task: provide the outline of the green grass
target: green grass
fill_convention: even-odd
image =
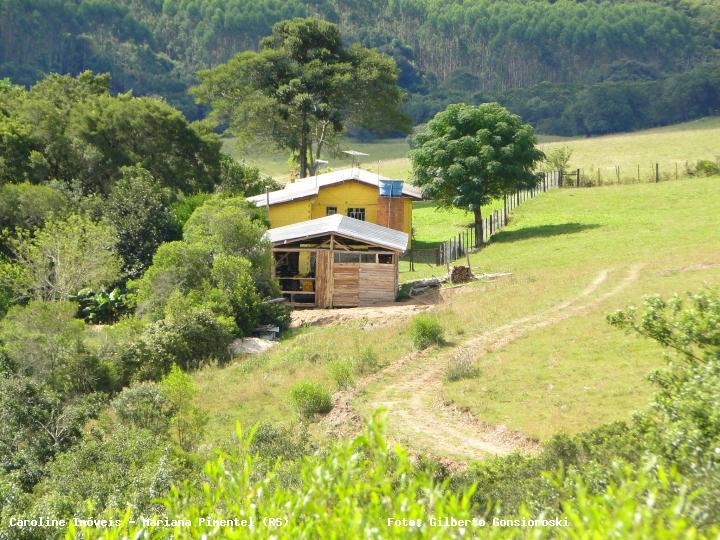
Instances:
[[[540,147],[547,153],[560,146],[568,146],[572,151],[570,169],[582,169],[584,174],[596,180],[599,171],[602,181],[613,182],[616,178],[615,166],[619,166],[621,179],[636,180],[640,165],[640,181],[646,181],[654,177],[655,162],[659,164],[661,175],[666,178],[674,177],[677,164],[678,173],[682,175],[687,161],[691,166],[699,159],[716,160],[720,158],[720,117],[711,117],[684,123],[636,132],[586,138],[561,138],[556,141],[541,142]]]
[[[642,295],[658,293],[668,295],[697,289],[707,285],[720,286],[720,232],[717,219],[720,212],[720,177],[654,184],[559,191],[531,201],[519,209],[512,223],[483,251],[471,257],[476,269],[491,272],[509,271],[514,273],[514,294],[527,299],[542,292],[548,281],[560,279],[573,286],[589,282],[591,275],[605,268],[612,270],[610,282],[603,290],[609,290],[631,264],[643,264],[639,278],[621,292],[609,298],[588,313],[528,334],[498,351],[479,358],[480,380],[445,384],[444,397],[470,409],[485,421],[502,424],[543,440],[558,431],[576,432],[589,426],[627,417],[629,412],[644,405],[651,388],[645,377],[650,370],[663,364],[661,351],[655,345],[610,328],[604,320],[605,313],[641,301]]]
[[[720,283],[720,236],[717,225],[720,212],[720,177],[669,182],[554,191],[528,202],[515,211],[512,223],[487,247],[471,257],[475,272],[513,272],[511,277],[489,282],[478,282],[456,290],[434,311],[445,330],[446,345],[412,362],[450,362],[454,348],[465,340],[519,318],[542,311],[581,292],[603,268],[611,272],[598,294],[613,288],[632,264],[643,263],[638,280],[588,312],[532,332],[478,360],[479,377],[443,384],[443,397],[473,411],[479,418],[544,439],[558,431],[573,432],[616,419],[623,419],[646,405],[651,389],[646,377],[651,370],[663,364],[661,352],[654,345],[609,327],[604,320],[605,313],[640,301],[643,294],[657,292],[666,295]],[[413,351],[407,320],[391,320],[385,327],[366,326],[361,322],[296,330],[275,349],[252,359],[240,359],[225,368],[209,367],[194,375],[200,389],[197,404],[210,414],[207,443],[218,442],[230,436],[236,421],[250,424],[260,420],[294,423],[296,416],[289,404],[289,389],[300,380],[312,380],[333,388],[326,366],[337,358],[355,359],[369,343],[383,366],[393,362]],[[357,403],[361,411],[377,389],[388,381],[382,377],[364,390]]]

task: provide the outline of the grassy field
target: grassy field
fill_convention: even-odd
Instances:
[[[572,151],[570,169],[582,169],[584,174],[596,179],[599,170],[602,181],[613,181],[616,177],[615,167],[619,166],[621,178],[636,179],[640,165],[640,180],[645,181],[654,177],[655,162],[659,164],[661,176],[666,178],[674,177],[677,165],[678,174],[682,175],[686,162],[692,165],[697,159],[720,160],[720,117],[712,117],[685,123],[635,132],[587,138],[564,138],[551,142],[540,141],[542,150],[547,153],[560,146],[568,146]]]
[[[673,177],[677,166],[681,176],[686,162],[692,163],[699,159],[716,160],[720,158],[720,117],[712,117],[675,125],[634,132],[595,137],[562,137],[542,134],[537,137],[541,147],[546,153],[564,144],[573,151],[570,169],[581,168],[584,174],[596,179],[599,168],[602,181],[612,182],[616,177],[615,167],[619,165],[621,178],[636,179],[639,165],[641,181],[653,178],[655,162],[659,164],[661,173],[664,177]],[[340,143],[341,150],[354,149],[370,154],[361,164],[371,170],[377,170],[379,160],[380,173],[388,177],[408,179],[410,175],[410,165],[406,155],[410,149],[404,137],[365,143],[347,139]],[[286,153],[241,151],[235,147],[233,139],[227,139],[224,146],[226,151],[259,167],[261,171],[280,180],[287,180],[291,174]],[[330,162],[329,166],[336,169],[348,166],[350,162],[343,154],[327,158]]]
[[[446,331],[447,344],[413,359],[391,378],[381,378],[366,388],[356,400],[357,409],[368,415],[378,393],[394,381],[448,362],[456,348],[467,340],[517,320],[544,312],[578,295],[604,270],[608,278],[591,297],[595,305],[558,323],[530,331],[497,350],[478,355],[480,378],[441,385],[443,398],[471,410],[483,421],[502,424],[541,440],[558,431],[573,432],[605,422],[625,418],[647,403],[650,387],[644,377],[663,362],[657,347],[609,327],[604,320],[605,313],[640,301],[642,295],[656,292],[666,295],[720,283],[720,177],[673,182],[555,191],[525,203],[515,212],[510,226],[496,236],[490,246],[471,256],[475,272],[512,272],[511,278],[476,283],[457,290],[435,310]],[[398,319],[378,328],[361,321],[334,326],[306,328],[286,337],[277,349],[252,359],[240,359],[225,368],[208,367],[195,375],[201,390],[198,403],[211,417],[208,442],[216,442],[231,434],[236,420],[248,424],[260,420],[293,422],[294,416],[288,404],[289,386],[300,380],[318,380],[332,390],[333,383],[327,372],[328,361],[342,359],[351,362],[369,347],[381,365],[393,364],[413,351],[406,320]],[[419,431],[406,442],[418,445],[437,436]],[[389,427],[401,434],[403,419],[389,417]],[[410,398],[412,385],[395,393],[399,400]],[[635,280],[627,277],[634,265],[640,265]]]

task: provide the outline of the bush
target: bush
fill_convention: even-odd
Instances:
[[[396,293],[396,301],[408,300],[411,296],[410,292],[412,289],[412,284],[406,283],[401,285],[398,289]]]
[[[355,372],[361,375],[368,375],[376,372],[380,368],[377,353],[369,346],[362,349],[359,354],[354,363],[354,368]]]
[[[470,351],[462,351],[451,359],[445,371],[445,379],[450,382],[477,377],[481,373],[475,362],[473,355]]]
[[[433,316],[424,314],[420,314],[413,318],[410,325],[410,336],[415,347],[419,350],[425,349],[432,345],[436,345],[443,342],[444,333],[443,328],[437,318]]]
[[[302,417],[309,418],[317,414],[327,414],[332,408],[332,403],[330,393],[321,384],[314,382],[307,381],[296,384],[290,389],[290,400],[293,407]]]
[[[708,160],[699,160],[696,165],[695,170],[695,174],[698,176],[709,176],[720,175],[720,166],[716,163],[712,161]]]
[[[327,368],[330,376],[336,384],[338,388],[343,389],[350,387],[354,383],[352,371],[352,367],[349,361],[342,359],[338,359],[330,362]]]
[[[258,306],[258,323],[262,325],[271,325],[278,326],[281,332],[286,330],[290,327],[291,319],[291,313],[289,307],[283,303],[267,303],[261,302]]]
[[[155,434],[165,434],[169,429],[172,413],[172,405],[162,393],[160,388],[157,384],[150,382],[141,382],[126,388],[112,401],[112,409],[123,422],[132,424],[134,427],[147,429]]]
[[[172,365],[176,364],[185,370],[198,368],[203,362],[212,359],[225,362],[229,357],[228,346],[233,336],[227,325],[217,318],[209,310],[199,309],[175,318],[168,318],[151,324],[145,329],[138,342],[131,348],[126,357],[126,365],[132,370],[136,370],[135,380],[157,380],[169,372]]]

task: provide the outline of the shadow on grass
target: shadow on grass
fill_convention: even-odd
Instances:
[[[576,233],[600,227],[600,224],[586,224],[571,222],[568,223],[544,225],[529,227],[511,231],[501,231],[492,236],[491,240],[493,243],[498,242],[511,242],[521,240],[554,236],[559,235]]]

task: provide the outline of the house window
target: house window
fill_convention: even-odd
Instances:
[[[337,207],[335,206],[327,206],[326,209],[326,216],[334,215],[337,214]]]
[[[348,208],[347,213],[348,217],[349,217],[360,220],[365,221],[365,208]]]

